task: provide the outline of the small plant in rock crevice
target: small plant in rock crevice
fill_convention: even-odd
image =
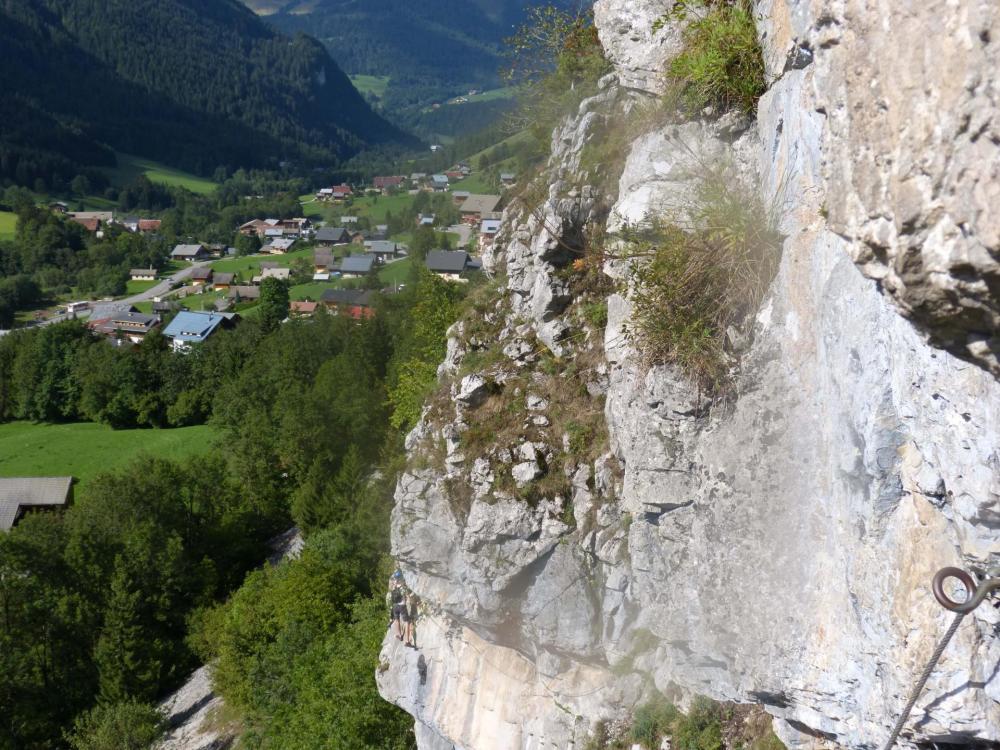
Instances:
[[[638,227],[631,227],[622,232],[623,254],[632,259],[631,284],[634,313],[628,334],[648,365],[674,363],[710,393],[719,392],[728,380],[734,353],[729,334],[744,328],[758,308],[778,268],[782,238],[777,228],[777,209],[766,206],[755,191],[743,189],[739,180],[726,169],[708,169],[694,180],[687,204],[670,215],[655,217]]]
[[[676,4],[672,12],[658,21],[654,28],[673,22],[687,23],[682,32],[684,47],[670,62],[668,72],[686,109],[694,113],[711,106],[720,112],[737,110],[750,115],[756,106],[757,101],[767,88],[762,52],[753,18],[752,7],[748,0],[711,0],[695,10],[682,0]]]

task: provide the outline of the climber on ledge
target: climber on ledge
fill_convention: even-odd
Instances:
[[[419,599],[414,592],[408,591],[404,605],[406,629],[406,636],[405,645],[415,649],[417,648],[416,643],[415,622],[418,615]]]
[[[397,570],[390,578],[389,590],[386,597],[390,612],[390,629],[395,622],[396,628],[396,636],[398,640],[403,640],[403,628],[401,620],[403,612],[405,609],[405,594],[404,590],[405,584],[403,580],[401,571]]]

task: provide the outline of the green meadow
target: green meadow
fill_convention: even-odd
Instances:
[[[41,424],[26,422],[0,423],[0,476],[74,476],[84,484],[99,474],[123,466],[142,455],[175,459],[180,459],[203,452],[219,435],[213,428],[206,426],[166,429],[144,429],[116,430],[95,423]]]

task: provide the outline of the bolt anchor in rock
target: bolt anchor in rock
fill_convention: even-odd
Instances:
[[[936,573],[932,582],[932,590],[939,604],[946,609],[956,613],[956,617],[935,650],[930,660],[915,686],[908,701],[883,749],[890,750],[894,745],[918,698],[951,639],[966,615],[974,610],[994,591],[1000,588],[1000,567],[990,568],[987,572],[987,577],[977,586],[972,575],[959,568],[947,566]],[[944,586],[947,580],[958,580],[966,592],[965,600],[959,602],[950,597]]]

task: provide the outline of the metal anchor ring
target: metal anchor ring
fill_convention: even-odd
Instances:
[[[966,614],[974,610],[996,589],[1000,589],[1000,578],[988,578],[978,585],[970,574],[960,568],[952,567],[947,567],[938,571],[933,578],[932,587],[936,599],[941,606],[951,611],[962,614]],[[967,593],[967,598],[961,602],[957,602],[950,598],[944,589],[944,582],[949,579],[956,579],[961,582]]]

